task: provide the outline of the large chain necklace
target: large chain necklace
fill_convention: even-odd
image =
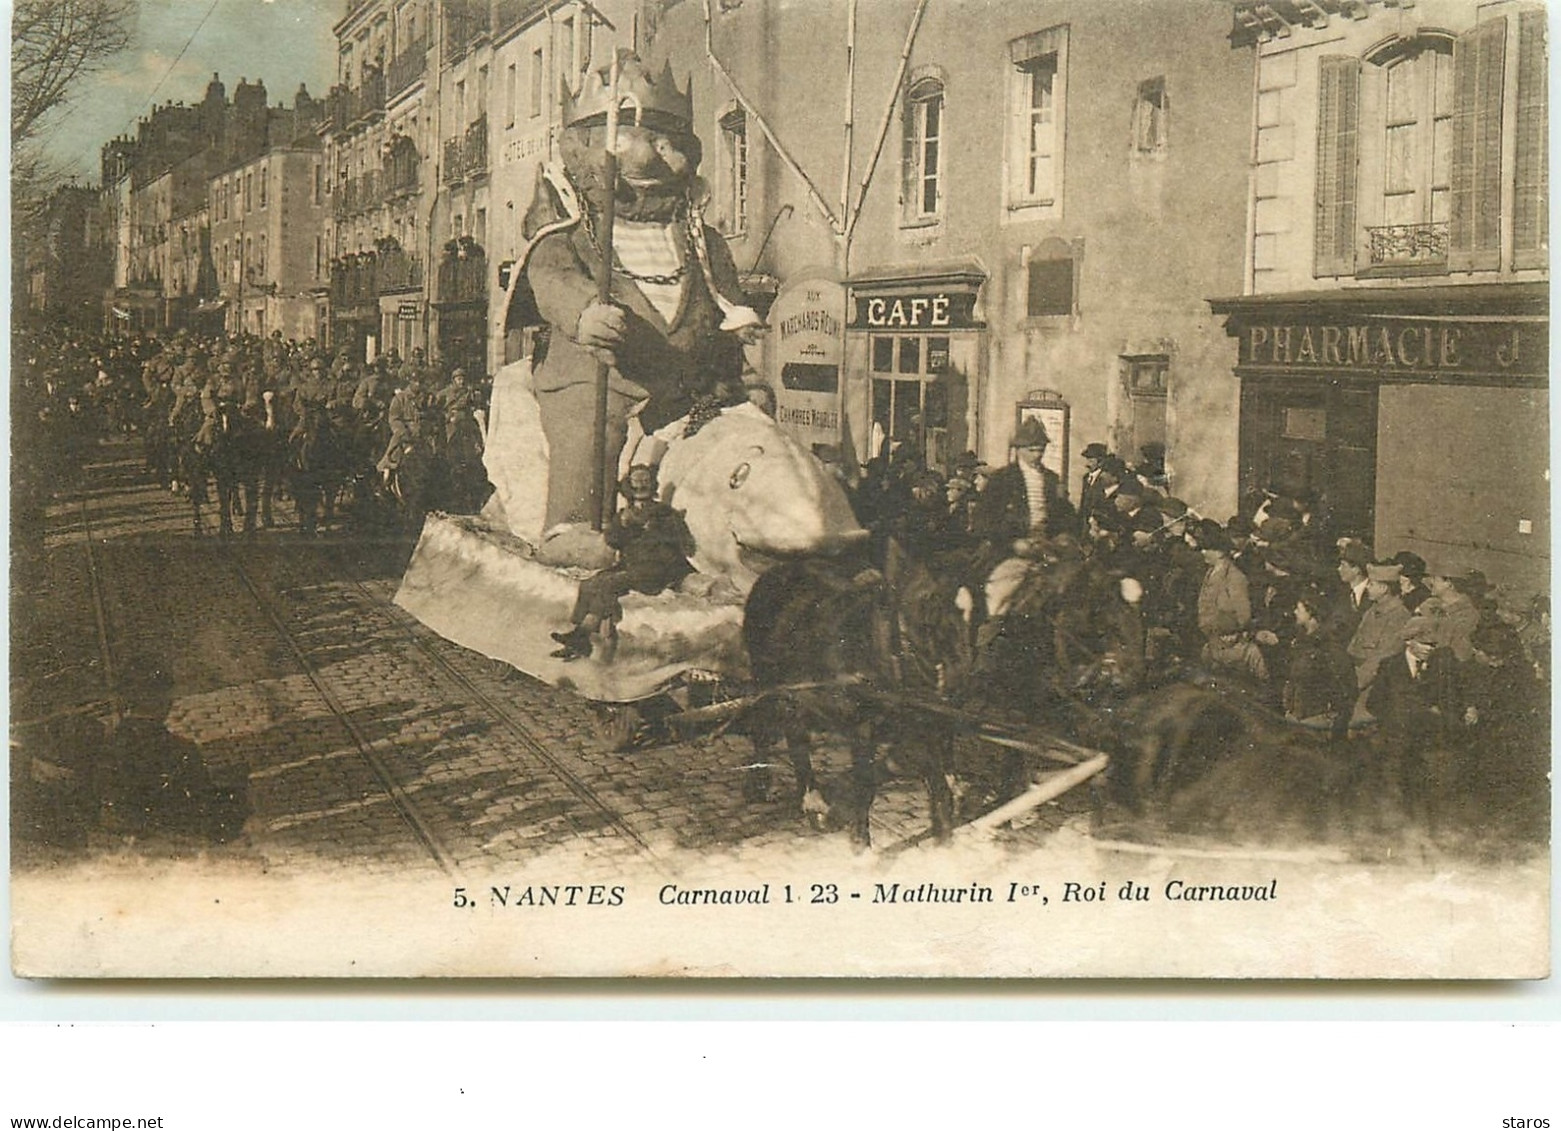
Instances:
[[[614,273],[635,282],[652,285],[667,286],[679,284],[688,272],[688,266],[686,261],[670,274],[642,274],[631,271],[622,264],[615,251],[613,255],[613,269]],[[595,223],[594,212],[588,203],[582,209],[582,226],[592,246],[599,250],[603,247]],[[686,208],[680,208],[678,219],[687,220],[688,212]]]

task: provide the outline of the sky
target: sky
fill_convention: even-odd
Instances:
[[[148,114],[153,103],[200,101],[213,72],[220,73],[230,99],[241,78],[264,80],[270,103],[290,102],[302,81],[314,96],[322,97],[334,79],[335,40],[330,30],[345,12],[345,0],[139,0],[139,16],[130,47],[85,81],[66,105],[49,119],[46,147],[61,167],[85,183],[97,183],[100,146],[117,135],[134,132],[135,122]]]

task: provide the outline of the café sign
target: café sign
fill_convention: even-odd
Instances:
[[[1382,318],[1357,321],[1299,321],[1243,324],[1239,329],[1240,367],[1251,370],[1315,371],[1319,373],[1367,374],[1388,380],[1412,378],[1450,380],[1543,378],[1546,374],[1548,347],[1548,322],[1494,321],[1469,321],[1438,318]]]
[[[854,315],[851,325],[853,329],[950,330],[980,328],[974,317],[975,293],[967,291],[939,291],[926,293],[886,294],[855,297]]]

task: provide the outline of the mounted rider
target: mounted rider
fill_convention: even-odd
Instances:
[[[1046,539],[1076,530],[1078,516],[1062,490],[1059,475],[1043,464],[1050,437],[1040,419],[1026,418],[1015,432],[1010,445],[1017,459],[992,474],[985,490],[978,496],[971,519],[972,533],[981,542],[976,564],[984,582],[988,626],[984,635],[993,636],[1015,593],[1035,569]]]

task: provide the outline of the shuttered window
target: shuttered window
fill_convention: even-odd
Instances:
[[[1320,72],[1314,270],[1316,276],[1352,275],[1355,268],[1358,130],[1361,62],[1357,57],[1327,56],[1319,60]]]
[[[1502,106],[1506,21],[1502,17],[1481,24],[1458,38],[1454,50],[1455,109],[1453,123],[1452,198],[1449,265],[1453,270],[1491,270],[1500,267],[1501,233],[1501,160]]]
[[[1057,209],[1063,191],[1066,125],[1068,27],[1058,26],[1010,41],[1009,108],[1006,206],[1011,211],[1031,209]]]
[[[1514,267],[1546,267],[1548,238],[1548,126],[1547,101],[1546,15],[1543,10],[1523,12],[1519,19],[1515,185],[1514,206]]]

